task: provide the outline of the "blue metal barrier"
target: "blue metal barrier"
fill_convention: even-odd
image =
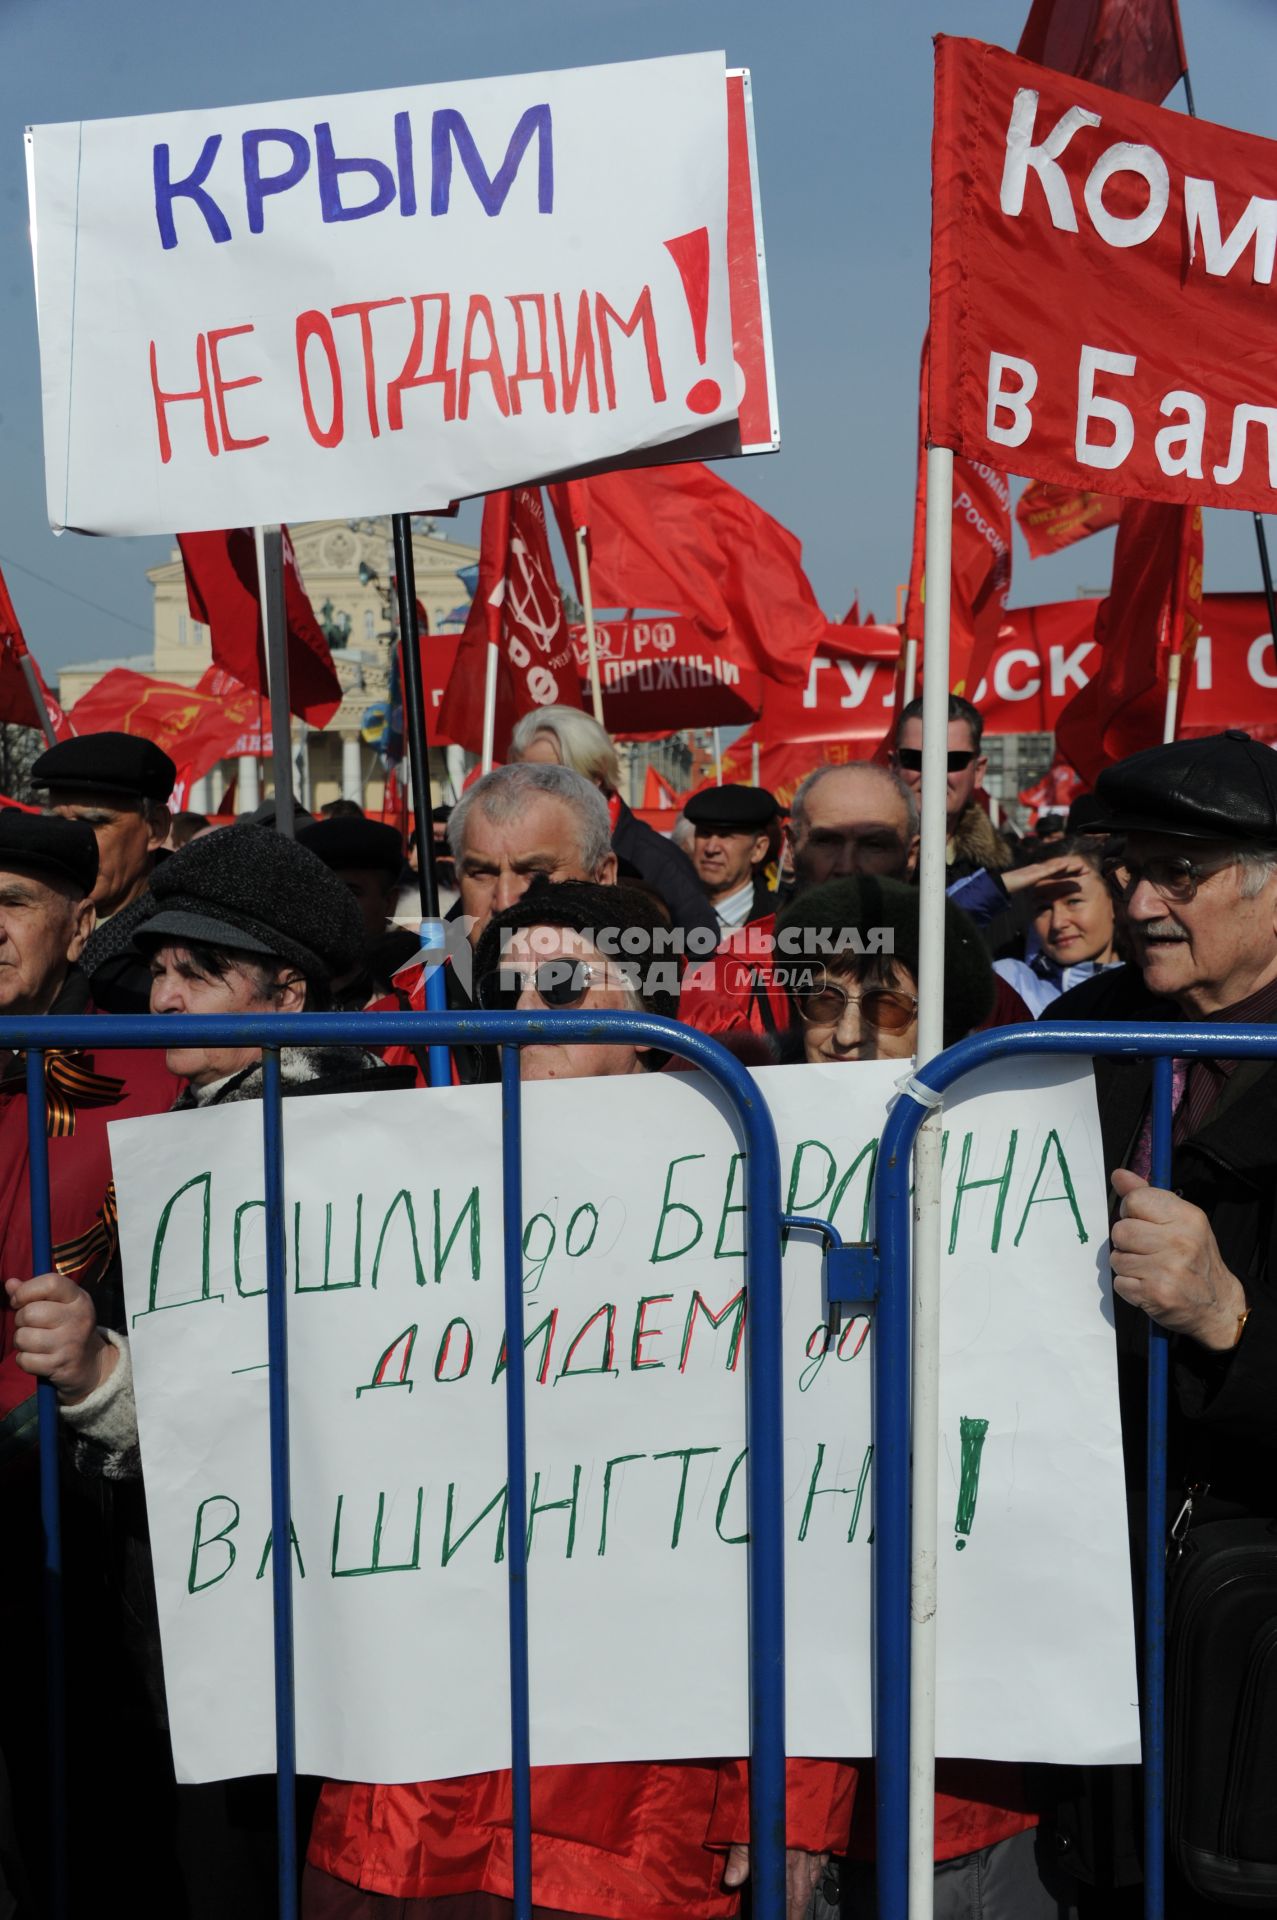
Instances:
[[[263,1125],[269,1233],[267,1245],[273,1537],[286,1541],[289,1525],[283,1137],[278,1049],[282,1046],[336,1044],[500,1046],[502,1059],[504,1255],[507,1353],[522,1347],[522,1219],[518,1048],[540,1040],[650,1044],[670,1050],[706,1072],[726,1092],[745,1135],[751,1330],[748,1359],[752,1902],[759,1920],[783,1920],[785,1909],[784,1583],[780,1226],[813,1228],[827,1241],[830,1299],[874,1301],[874,1603],[879,1913],[882,1920],[904,1920],[907,1913],[910,1584],[909,1551],[909,1297],[912,1147],[931,1093],[944,1094],[968,1073],[995,1061],[1025,1054],[1154,1057],[1154,1184],[1170,1183],[1172,1057],[1277,1058],[1277,1029],[1209,1026],[1138,1027],[1056,1024],[1008,1028],[972,1036],[926,1065],[922,1098],[903,1092],[884,1127],[877,1163],[877,1249],[844,1248],[827,1223],[782,1217],[775,1127],[758,1087],[734,1056],[694,1029],[638,1013],[387,1013],[0,1019],[0,1046],[27,1051],[33,1247],[37,1267],[51,1262],[42,1051],[56,1047],[252,1046],[264,1049]],[[1150,1352],[1144,1733],[1146,1920],[1163,1920],[1165,1561],[1152,1544],[1165,1537],[1167,1341],[1154,1329]],[[529,1920],[531,1907],[526,1560],[526,1479],[523,1372],[506,1367],[515,1920]],[[55,1792],[54,1913],[63,1920],[66,1906],[56,1393],[42,1383],[39,1404]],[[297,1893],[290,1553],[273,1555],[281,1920],[294,1920]]]
[[[1277,1028],[1218,1025],[1136,1025],[1053,1023],[991,1030],[967,1038],[928,1063],[921,1073],[923,1098],[905,1092],[892,1108],[880,1142],[876,1192],[878,1247],[884,1275],[883,1303],[907,1294],[911,1237],[910,1166],[915,1135],[930,1111],[924,1093],[945,1094],[968,1074],[995,1061],[1026,1056],[1080,1055],[1154,1058],[1152,1184],[1169,1186],[1171,1165],[1173,1059],[1220,1058],[1277,1058]],[[1156,1543],[1166,1540],[1166,1446],[1168,1338],[1151,1326],[1149,1358],[1143,1731],[1145,1920],[1163,1920],[1165,1896],[1165,1556]],[[885,1823],[879,1789],[879,1910],[883,1920],[904,1920],[907,1910],[908,1605],[906,1593],[903,1706],[906,1782],[891,1781],[892,1804]]]
[[[707,1073],[727,1095],[744,1136],[751,1332],[747,1347],[748,1531],[751,1727],[750,1795],[753,1908],[762,1920],[783,1920],[785,1905],[784,1578],[780,1180],[775,1126],[755,1083],[733,1055],[694,1029],[643,1013],[390,1013],[203,1016],[91,1016],[0,1019],[0,1047],[27,1051],[33,1243],[37,1268],[51,1265],[42,1053],[48,1048],[251,1047],[263,1049],[263,1124],[268,1221],[267,1256],[275,1671],[281,1920],[295,1920],[297,1895],[292,1609],[289,1499],[283,1137],[279,1048],[306,1045],[498,1046],[502,1049],[504,1243],[508,1429],[512,1756],[516,1920],[531,1920],[531,1884],[526,1579],[526,1479],[523,1370],[513,1362],[523,1345],[522,1232],[518,1048],[541,1040],[646,1044],[672,1051]],[[61,1651],[57,1401],[55,1390],[43,1382],[39,1388],[42,1494],[52,1667],[49,1700],[54,1729],[53,1853],[60,1869],[67,1858]],[[877,1355],[878,1392],[903,1403],[908,1379],[907,1319],[898,1315],[894,1349]],[[879,1569],[903,1557],[907,1605],[907,1514],[877,1516]],[[54,1891],[54,1920],[65,1920],[65,1873]]]

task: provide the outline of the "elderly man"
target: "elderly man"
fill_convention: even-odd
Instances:
[[[393,922],[404,858],[403,838],[395,827],[367,819],[358,809],[306,822],[297,830],[297,842],[308,848],[345,884],[359,907],[365,930],[364,950],[359,967],[350,977],[332,981],[332,1003],[334,1010],[358,1010],[389,990],[394,974],[413,959],[421,947],[417,934]]]
[[[98,925],[82,956],[82,968],[93,984],[96,1003],[104,1011],[124,1013],[146,1011],[149,999],[149,979],[144,965],[130,945],[137,914],[128,912],[141,898],[168,836],[171,822],[168,804],[177,772],[172,760],[149,740],[124,733],[102,732],[59,742],[45,751],[32,765],[32,781],[46,790],[52,812],[92,827],[98,846],[98,875],[93,896]]]
[[[448,1004],[456,1009],[472,1007],[473,954],[491,917],[514,906],[537,877],[552,881],[583,880],[611,884],[617,871],[607,804],[600,790],[582,775],[560,764],[514,764],[495,769],[475,783],[454,807],[448,823],[448,844],[455,861],[460,898],[447,918],[465,937],[449,938],[446,976]],[[399,971],[392,984],[395,1003],[405,1010],[425,1008],[425,975],[416,963]],[[477,1047],[453,1048],[453,1078],[467,1084],[479,1077],[483,1064]],[[416,1064],[424,1082],[425,1062],[410,1049],[390,1048],[386,1053],[387,1064]]]
[[[93,926],[92,896],[99,868],[94,833],[83,823],[7,809],[0,813],[0,1016],[93,1013],[89,984],[78,964]],[[96,1050],[91,1054],[61,1050],[46,1055],[45,1088],[48,1121],[54,1262],[60,1272],[84,1285],[95,1285],[108,1269],[115,1249],[113,1209],[104,1205],[111,1179],[106,1130],[108,1120],[165,1110],[178,1090],[160,1055]],[[0,1278],[31,1273],[25,1057],[11,1054],[0,1076]],[[0,1458],[34,1445],[35,1417],[32,1380],[17,1364],[8,1299],[0,1295]]]
[[[1172,1334],[1169,1448],[1170,1514],[1176,1514],[1194,1489],[1183,1518],[1277,1517],[1277,1231],[1272,1199],[1277,1183],[1277,1064],[1257,1060],[1176,1062],[1172,1173],[1168,1191],[1149,1185],[1151,1060],[1096,1058],[1095,1069],[1104,1146],[1117,1205],[1111,1236],[1123,1418],[1135,1532],[1142,1532],[1146,1325],[1151,1319]],[[1053,1003],[1047,1018],[1203,1022],[1228,1025],[1277,1023],[1277,755],[1237,730],[1152,748],[1103,772],[1096,786],[1107,826],[1125,836],[1123,853],[1109,864],[1112,883],[1122,903],[1133,962],[1088,981]],[[1088,1862],[1100,1885],[1123,1876],[1121,1857]]]
[[[775,912],[775,895],[765,879],[765,868],[776,850],[772,840],[779,823],[779,808],[774,796],[763,788],[731,783],[695,793],[685,804],[683,817],[694,829],[689,857],[724,934]]]

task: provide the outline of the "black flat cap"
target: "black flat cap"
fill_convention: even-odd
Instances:
[[[362,917],[349,890],[312,852],[279,834],[237,824],[193,840],[155,869],[150,886],[151,910],[134,935],[134,944],[145,950],[163,942],[202,944],[227,950],[270,956],[300,968],[309,978],[324,981],[350,971],[361,959],[365,939]]]
[[[297,841],[313,852],[333,871],[372,870],[397,878],[404,865],[403,840],[397,829],[390,825],[356,816],[339,816],[309,822],[297,830]]]
[[[82,899],[92,892],[97,877],[99,861],[96,837],[92,828],[78,821],[26,813],[16,808],[0,809],[0,871],[23,871],[66,881],[74,887]]]
[[[166,803],[174,786],[177,768],[168,755],[147,739],[120,732],[106,731],[60,741],[40,755],[30,769],[33,783],[51,789],[73,789]]]
[[[774,795],[760,787],[733,783],[706,789],[692,796],[684,807],[684,816],[698,826],[736,831],[763,831],[777,819],[780,809]]]
[[[276,800],[272,797],[260,803],[258,807],[240,818],[237,824],[246,824],[275,830],[277,823]],[[295,802],[294,809],[294,820],[295,824],[309,821],[315,817],[304,807]]]
[[[1135,754],[1100,773],[1096,785],[1104,830],[1149,832],[1232,842],[1277,844],[1277,753],[1235,728],[1220,734],[1168,743]]]

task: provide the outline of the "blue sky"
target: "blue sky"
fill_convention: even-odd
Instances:
[[[54,538],[45,521],[38,361],[22,138],[25,124],[203,106],[586,64],[721,47],[731,63],[752,68],[783,443],[778,454],[730,463],[724,473],[802,537],[810,577],[829,616],[841,618],[857,589],[863,606],[889,619],[908,566],[914,481],[918,352],[927,310],[932,33],[943,31],[1014,46],[1028,8],[1026,0],[594,0],[366,0],[358,8],[322,0],[219,0],[215,8],[179,0],[0,0],[0,558],[31,645],[48,670],[77,659],[146,652],[152,631],[145,568],[168,556],[169,541]],[[1277,9],[1267,0],[1180,0],[1199,113],[1277,139]],[[1031,565],[1017,535],[1012,601],[1021,605],[1064,597],[1107,582],[1112,534]],[[1206,517],[1206,588],[1259,588],[1251,517],[1213,512]],[[477,539],[478,507],[465,507],[457,529]],[[606,127],[600,127],[600,164],[606,164]]]

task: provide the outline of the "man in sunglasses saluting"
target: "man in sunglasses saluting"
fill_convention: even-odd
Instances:
[[[1237,1515],[1277,1518],[1277,1151],[1277,1061],[1175,1060],[1171,1189],[1151,1187],[1151,1059],[1094,1059],[1104,1149],[1116,1203],[1111,1238],[1124,1435],[1134,1530],[1142,1532],[1148,1320],[1170,1332],[1169,1513],[1184,1524]],[[1150,748],[1102,772],[1096,785],[1105,827],[1122,838],[1105,868],[1125,920],[1133,963],[1096,976],[1053,1002],[1048,1019],[1218,1022],[1220,1027],[1277,1023],[1277,755],[1239,730]],[[1124,1859],[1120,1827],[1112,1858],[1085,1862],[1099,1886],[1137,1877],[1132,1837]],[[1084,1812],[1066,1840],[1074,1859],[1094,1817]],[[1113,1831],[1112,1814],[1094,1822],[1095,1831]]]

